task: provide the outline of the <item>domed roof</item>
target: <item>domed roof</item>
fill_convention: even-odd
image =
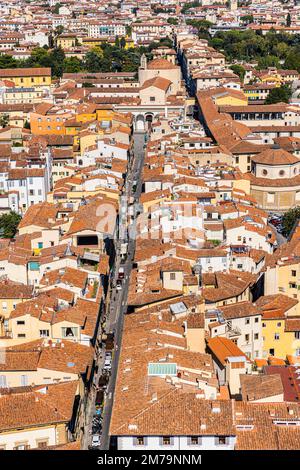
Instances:
[[[266,150],[252,157],[253,162],[265,165],[285,165],[294,164],[299,162],[298,158],[292,154],[282,149],[277,149],[271,148]]]
[[[148,69],[153,70],[160,70],[165,69],[163,70],[172,69],[177,69],[178,67],[167,60],[162,58],[158,58],[160,59],[155,59],[149,62],[147,66]]]

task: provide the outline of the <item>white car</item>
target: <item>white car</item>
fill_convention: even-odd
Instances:
[[[111,367],[112,363],[111,358],[106,358],[104,364],[103,370],[111,370]]]
[[[96,447],[100,446],[100,435],[93,435],[92,438],[92,447]]]

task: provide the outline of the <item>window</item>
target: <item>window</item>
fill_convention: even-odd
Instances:
[[[42,338],[49,337],[49,330],[44,329],[39,331],[40,333],[40,337]]]
[[[270,203],[274,203],[275,201],[275,193],[267,193],[267,202]]]
[[[0,388],[5,388],[7,387],[6,376],[4,375],[0,375]]]
[[[249,334],[246,334],[245,337],[245,341],[248,342],[249,342]]]
[[[171,437],[169,436],[163,436],[162,441],[162,445],[171,445]]]
[[[295,339],[300,339],[300,331],[295,331],[294,333]]]
[[[228,443],[228,438],[224,436],[219,436],[217,437],[216,438],[216,445],[227,445]]]
[[[77,337],[78,333],[77,332],[78,328],[76,327],[63,327],[62,330],[62,337],[66,338],[67,337]]]
[[[258,323],[259,321],[259,317],[256,317],[255,319],[255,323]]]
[[[26,334],[18,334],[17,337],[20,338],[25,338],[26,336]]]
[[[250,324],[250,319],[248,318],[245,319],[245,324],[248,325]]]
[[[17,321],[17,325],[25,325],[25,321],[19,320]]]
[[[291,273],[292,277],[296,277],[296,270],[292,270]]]
[[[174,273],[170,273],[170,280],[176,280],[176,274]]]
[[[141,445],[139,446],[145,445],[145,437],[143,436],[139,436],[135,438],[135,444],[137,445]]]
[[[274,335],[274,340],[279,340],[280,338],[280,334],[276,332]]]
[[[44,441],[40,440],[42,441],[37,441],[37,448],[40,449],[44,449],[48,447],[48,440],[42,440]]]
[[[281,327],[281,322],[278,322],[277,325],[277,327]]]
[[[21,375],[20,382],[21,386],[27,386],[28,384],[28,376],[26,375]]]
[[[25,443],[19,443],[12,449],[15,450],[26,450],[30,448],[30,446],[26,443],[28,442],[23,442]]]
[[[154,102],[155,101],[155,97],[151,96],[150,99],[151,102]]]
[[[256,333],[254,335],[254,340],[258,340],[259,339],[259,335],[260,334]]]
[[[192,445],[200,445],[202,444],[202,440],[201,437],[197,436],[191,436],[189,439],[189,444]]]

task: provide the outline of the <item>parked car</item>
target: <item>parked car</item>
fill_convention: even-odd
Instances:
[[[103,402],[104,398],[104,394],[103,390],[99,390],[96,395],[95,404],[100,406]]]
[[[120,267],[119,270],[118,274],[118,278],[119,280],[124,279],[125,273],[124,267]]]
[[[109,358],[105,358],[103,370],[109,371],[110,370],[111,370],[112,361],[111,357]]]
[[[92,437],[92,447],[99,447],[100,445],[100,435],[98,434],[94,434]]]

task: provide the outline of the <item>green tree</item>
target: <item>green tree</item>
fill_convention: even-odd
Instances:
[[[125,49],[126,45],[126,39],[122,36],[120,40],[120,47],[121,49]]]
[[[85,56],[84,62],[84,66],[87,71],[90,72],[101,72],[102,70],[102,59],[97,53],[93,51],[89,51]]]
[[[197,0],[194,1],[189,3],[186,3],[183,7],[181,11],[181,13],[185,13],[187,11],[192,8],[198,7],[200,6],[200,2]]]
[[[18,225],[21,219],[21,216],[15,212],[11,212],[7,214],[3,214],[0,218],[0,229],[1,233],[4,238],[12,238],[16,235]]]
[[[54,10],[53,10],[55,14],[59,14],[59,10],[62,5],[60,3],[56,3],[54,7]]]
[[[95,87],[95,85],[89,82],[83,82],[82,85],[83,88],[90,88]]]
[[[243,82],[244,81],[245,71],[244,67],[238,64],[233,64],[230,68],[234,73],[240,77],[241,82]]]
[[[66,73],[77,73],[81,71],[82,69],[82,62],[76,57],[72,57],[68,58],[65,58],[63,62],[63,71]]]
[[[288,13],[286,19],[286,26],[289,27],[291,26],[291,16],[289,12]]]
[[[0,56],[0,69],[11,68],[15,68],[19,65],[17,60],[12,57],[8,55],[5,54]]]
[[[4,113],[0,115],[0,126],[3,128],[7,127],[7,126],[9,122],[9,115],[6,113]]]
[[[295,224],[300,218],[300,206],[297,206],[297,207],[289,209],[284,215],[282,221],[284,235],[287,236],[290,234]]]
[[[245,15],[240,17],[240,19],[244,24],[248,24],[253,23],[253,21],[254,19],[252,14],[248,14],[250,15]]]
[[[51,59],[47,50],[41,47],[37,47],[33,49],[33,50],[30,57],[27,59],[26,64],[29,67],[51,67],[52,63],[51,64]]]
[[[64,69],[64,65],[65,55],[63,50],[61,47],[57,47],[53,49],[52,49],[49,55],[51,66],[51,71],[53,76],[56,77],[61,77],[63,73]]]
[[[293,49],[294,50],[290,51],[286,58],[284,65],[284,67],[285,69],[296,70],[299,72],[300,72],[300,52],[297,51]]]
[[[61,35],[64,31],[64,27],[63,25],[59,25],[55,28],[54,33],[56,37]]]
[[[280,65],[280,63],[278,57],[271,55],[266,55],[268,56],[260,57],[258,60],[257,70],[263,70],[268,68],[269,67],[274,67],[278,68]]]
[[[173,25],[177,25],[178,23],[178,18],[169,17],[167,20],[168,23]]]
[[[285,102],[288,103],[290,96],[291,98],[291,92],[292,94],[290,87],[286,85],[283,85],[283,86],[275,88],[272,89],[269,94],[265,101],[265,104],[273,104],[281,102]]]

